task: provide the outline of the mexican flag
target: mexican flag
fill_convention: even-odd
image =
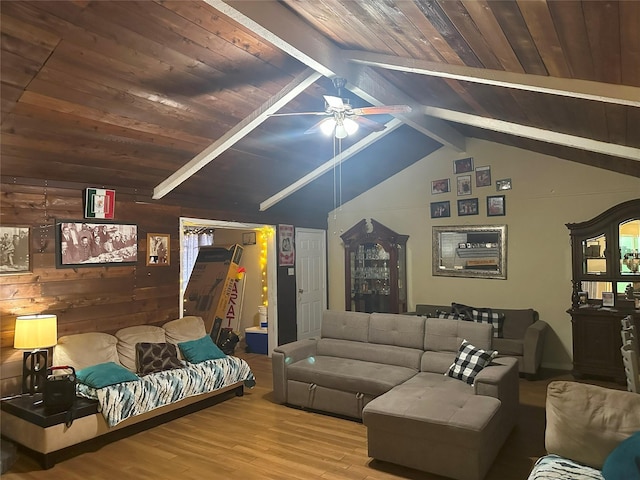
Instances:
[[[115,190],[91,188],[86,188],[85,209],[85,218],[114,219],[115,199]]]

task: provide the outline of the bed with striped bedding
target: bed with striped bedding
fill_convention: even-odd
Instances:
[[[97,389],[81,384],[77,385],[77,394],[82,397],[98,400],[100,410],[108,425],[112,427],[129,418],[181,400],[188,397],[210,392],[241,382],[248,388],[255,386],[255,378],[248,364],[241,359],[231,355],[221,359],[209,360],[196,364],[187,363],[186,367],[153,373],[140,377],[139,381],[125,382]]]
[[[542,456],[535,464],[527,480],[565,480],[569,479],[592,480],[605,480],[601,472],[596,469],[553,454]]]

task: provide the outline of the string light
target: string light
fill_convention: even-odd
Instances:
[[[268,306],[268,297],[267,274],[267,254],[268,240],[275,232],[274,228],[267,226],[260,229],[260,260],[261,282],[262,289],[261,296],[262,305]]]

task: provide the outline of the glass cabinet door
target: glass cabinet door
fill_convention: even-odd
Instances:
[[[620,271],[623,276],[631,275],[640,275],[640,225],[640,220],[632,220],[620,223],[619,228]]]
[[[605,255],[607,243],[605,234],[602,234],[595,237],[589,238],[582,241],[583,257],[583,274],[592,275],[607,275],[607,270],[606,259]]]

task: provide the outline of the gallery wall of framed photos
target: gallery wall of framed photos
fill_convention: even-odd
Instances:
[[[430,204],[430,212],[431,218],[440,218],[451,217],[453,213],[463,216],[481,215],[484,208],[485,217],[506,216],[506,192],[512,189],[512,183],[511,178],[492,179],[491,165],[475,165],[473,157],[452,160],[452,177],[435,179],[431,180],[431,194],[433,198]],[[447,195],[450,199],[434,197],[437,195]]]

